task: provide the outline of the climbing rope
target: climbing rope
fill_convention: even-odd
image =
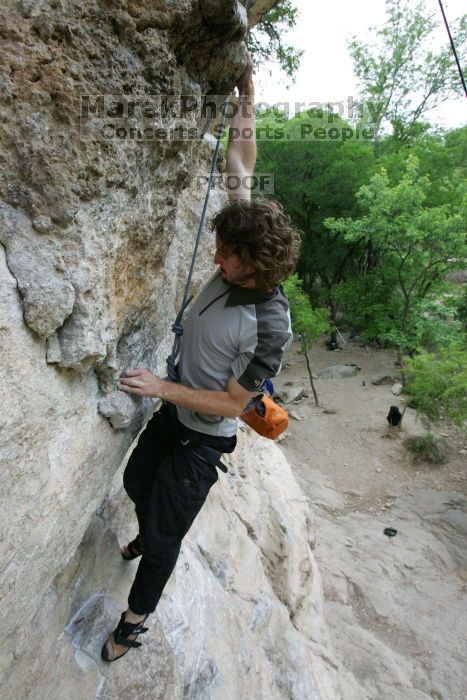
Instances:
[[[206,214],[213,177],[217,161],[221,138],[224,130],[226,112],[228,104],[228,99],[223,104],[221,110],[221,120],[218,129],[216,144],[211,163],[211,169],[203,208],[197,233],[189,271],[181,307],[172,326],[172,330],[175,335],[171,352],[167,359],[167,372],[169,379],[175,382],[178,381],[178,374],[176,366],[178,356],[180,351],[181,339],[183,332],[182,320],[184,312],[193,297],[188,297],[195,263],[199,245],[204,226],[204,222]]]
[[[438,0],[441,11],[446,29],[448,34],[452,49],[456,62],[461,81],[464,89],[465,96],[467,97],[467,88],[466,83],[460,63],[455,46],[450,30],[447,20],[442,2],[442,0]]]
[[[217,161],[221,138],[224,130],[226,112],[229,100],[225,100],[221,109],[221,121],[218,130],[216,144],[212,159],[209,180],[199,226],[197,233],[188,276],[184,292],[183,300],[179,311],[172,326],[172,330],[174,334],[174,339],[171,353],[167,358],[167,373],[170,380],[178,382],[178,372],[176,366],[181,344],[181,338],[183,334],[182,318],[185,310],[193,297],[188,297],[194,268],[205,219],[213,177]],[[252,0],[246,0],[245,5],[246,12],[248,13]]]

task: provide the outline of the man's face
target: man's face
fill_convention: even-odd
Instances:
[[[240,259],[239,256],[222,247],[218,238],[216,238],[216,251],[214,259],[214,263],[220,266],[220,272],[223,281],[234,286],[250,287],[254,287],[255,283],[253,277],[254,269],[250,266],[243,264]]]

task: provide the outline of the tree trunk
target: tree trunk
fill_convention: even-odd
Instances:
[[[406,380],[404,372],[404,368],[402,355],[402,351],[400,346],[398,346],[398,362],[400,367],[402,379],[402,387],[405,388],[406,384]]]
[[[375,246],[372,240],[368,240],[366,245],[365,254],[365,274],[368,274],[377,264],[379,255],[379,251]]]
[[[319,407],[319,401],[317,393],[315,389],[311,368],[308,355],[308,350],[305,339],[302,336],[302,348],[305,356],[310,382],[314,397],[316,406]]]
[[[407,408],[407,406],[405,406],[403,410],[401,415],[401,419],[398,427],[400,428],[398,429],[401,429],[402,423],[403,418],[406,410]]]
[[[336,328],[337,322],[337,307],[333,298],[332,293],[332,285],[329,280],[325,275],[320,272],[320,276],[327,293],[327,305],[329,309],[330,313],[330,324],[332,329]],[[331,329],[329,341],[329,344],[336,343],[338,346],[336,331]]]

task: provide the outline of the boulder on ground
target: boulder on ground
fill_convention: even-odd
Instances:
[[[323,378],[337,378],[337,379],[354,376],[361,368],[354,364],[345,364],[343,365],[334,365],[323,369],[318,372],[318,377]]]
[[[372,375],[371,380],[372,384],[377,385],[389,384],[393,384],[398,381],[398,377],[395,376],[389,372],[383,372]]]
[[[304,395],[304,389],[303,385],[293,385],[291,386],[285,387],[279,390],[276,394],[281,401],[285,404],[288,404],[301,399]]]

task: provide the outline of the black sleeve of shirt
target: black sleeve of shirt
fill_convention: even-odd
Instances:
[[[240,352],[232,367],[234,376],[241,386],[247,390],[253,392],[257,391],[264,380],[275,377],[279,372],[282,366],[283,354],[290,345],[292,338],[288,305],[284,297],[274,304],[260,304],[256,306],[256,329],[253,329],[249,337],[242,338]]]

